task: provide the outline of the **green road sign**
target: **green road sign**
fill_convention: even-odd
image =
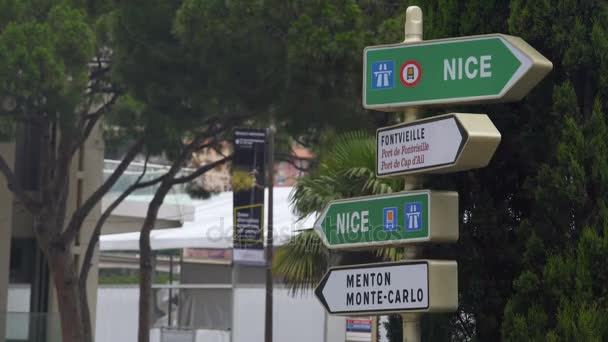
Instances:
[[[458,240],[458,194],[454,192],[442,192],[423,190],[340,200],[330,202],[315,223],[315,228],[328,248],[332,249],[357,248],[392,245],[421,242],[452,242]]]
[[[552,63],[520,38],[499,34],[424,41],[417,43],[388,45],[368,47],[364,49],[363,92],[363,107],[370,109],[392,111],[403,107],[439,104],[517,101],[527,94],[552,68]]]

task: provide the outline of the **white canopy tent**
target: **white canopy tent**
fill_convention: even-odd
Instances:
[[[152,250],[190,248],[201,248],[228,249],[232,248],[233,230],[233,192],[224,192],[205,200],[192,200],[192,207],[194,207],[194,220],[190,222],[185,222],[182,227],[176,228],[153,230],[150,235]],[[310,215],[300,221],[294,214],[289,201],[289,195],[293,187],[275,187],[274,192],[274,235],[274,245],[282,245],[299,230],[312,228],[315,220],[315,215]],[[134,251],[139,250],[139,232],[105,235],[100,236],[100,251]],[[265,201],[265,223],[267,222],[268,192],[266,188]]]

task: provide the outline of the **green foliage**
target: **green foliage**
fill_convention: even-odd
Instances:
[[[608,169],[603,151],[607,148],[606,135],[606,115],[601,112],[601,105],[597,99],[593,111],[585,124],[578,123],[585,119],[575,111],[567,112],[565,104],[569,101],[576,103],[571,86],[567,84],[555,90],[555,94],[561,94],[554,106],[565,114],[561,138],[553,161],[542,166],[531,185],[536,202],[532,220],[535,224],[526,223],[526,232],[521,232],[523,238],[533,232],[527,240],[525,264],[527,268],[514,283],[515,294],[505,308],[505,321],[502,328],[503,338],[508,341],[520,340],[525,335],[532,341],[552,340],[557,341],[581,340],[598,341],[608,338],[605,319],[608,308],[604,301],[608,271],[604,261],[608,253],[604,231],[607,227],[605,206],[606,196],[605,174]]]
[[[267,117],[272,116],[281,130],[306,141],[316,141],[328,126],[342,131],[354,128],[364,128],[370,120],[360,106],[360,52],[365,45],[364,15],[353,0],[329,1],[258,1],[186,0],[177,12],[173,26],[173,33],[185,48],[184,55],[197,68],[188,70],[198,83],[196,88],[206,95],[197,99],[204,108],[213,111],[226,106],[241,113],[255,112]]]
[[[547,339],[556,341],[577,340],[599,341],[608,338],[605,319],[608,308],[604,300],[608,273],[604,260],[607,255],[605,232],[606,226],[606,174],[608,167],[606,160],[607,136],[606,119],[600,99],[596,99],[591,113],[585,117],[578,108],[575,89],[567,82],[554,91],[554,110],[563,114],[563,125],[559,142],[553,159],[541,167],[536,177],[531,179],[530,186],[536,202],[533,218],[535,224],[526,226],[535,232],[529,240],[525,253],[536,254],[538,258],[526,258],[526,264],[529,270],[523,272],[514,283],[515,294],[505,309],[505,322],[502,329],[505,340],[517,340],[522,336],[535,336],[535,341]],[[539,251],[538,244],[543,244],[544,253]]]
[[[364,47],[362,16],[354,1],[323,2],[297,1],[287,3],[283,1],[163,0],[148,1],[136,0],[118,4],[115,10],[97,21],[98,39],[112,45],[114,58],[112,69],[113,80],[122,85],[132,100],[141,105],[132,113],[141,113],[135,117],[128,115],[129,120],[135,119],[138,127],[147,130],[149,151],[156,153],[176,144],[182,137],[210,124],[221,123],[227,127],[220,137],[229,138],[231,125],[267,126],[272,122],[283,137],[295,137],[306,143],[317,141],[325,129],[365,128],[370,121],[360,105],[360,50]],[[115,126],[125,122],[120,115],[113,115],[110,125]],[[130,133],[126,131],[116,137],[128,138]],[[284,138],[282,142],[292,142]]]
[[[61,32],[62,38],[57,40],[55,50],[57,56],[63,60],[67,70],[71,74],[81,74],[89,69],[87,64],[93,53],[94,42],[93,33],[85,19],[85,12],[65,5],[60,5],[53,8],[49,14],[48,22],[50,30],[54,32]]]
[[[532,341],[604,341],[608,336],[608,308],[605,301],[607,290],[605,285],[608,278],[608,268],[605,262],[605,258],[608,252],[608,236],[605,231],[599,233],[589,228],[585,228],[576,247],[570,252],[557,254],[550,256],[540,276],[528,271],[524,272],[515,283],[516,294],[509,302],[506,308],[506,318],[502,328],[505,341],[516,341],[524,339]]]
[[[387,339],[391,342],[399,342],[403,341],[402,319],[400,315],[388,315],[388,321],[384,323],[384,326],[387,331],[387,336],[386,334]]]
[[[110,35],[103,37],[112,44],[113,52],[112,79],[123,87],[128,96],[120,100],[113,114],[108,117],[110,127],[121,127],[124,131],[120,132],[114,131],[115,139],[132,137],[133,130],[140,131],[144,130],[147,137],[147,150],[153,154],[168,152],[170,158],[183,139],[203,128],[212,115],[196,106],[195,98],[204,96],[199,86],[191,80],[198,70],[184,58],[184,48],[171,32],[173,19],[180,3],[172,1],[130,1],[119,4],[114,11],[98,22],[99,28],[110,27]]]
[[[0,142],[10,141],[13,136],[14,136],[15,128],[15,124],[14,120],[9,119],[11,118],[0,117]]]
[[[100,274],[98,282],[99,285],[137,285],[139,282],[139,276],[138,272],[134,272],[129,274],[114,274],[110,272],[105,272]],[[154,284],[170,284],[170,277],[169,273],[163,272],[158,272],[154,277]],[[174,274],[174,282],[176,277]]]
[[[81,96],[87,85],[88,77],[87,63],[93,54],[94,36],[88,23],[86,14],[82,9],[73,7],[65,3],[26,1],[8,1],[2,3],[4,17],[0,19],[0,91],[3,95],[3,105],[0,110],[6,118],[19,121],[44,120],[49,119],[58,123],[60,128],[67,132],[75,125],[75,113],[82,100]],[[43,8],[49,9],[46,13],[36,12]],[[2,132],[8,133],[9,129]]]
[[[542,1],[514,1],[509,22],[511,29],[529,40],[536,41],[547,47],[556,67],[556,72],[564,78],[553,90],[551,119],[558,123],[548,130],[555,142],[537,172],[528,176],[525,188],[531,195],[530,213],[519,229],[520,240],[525,241],[523,270],[514,282],[514,293],[505,308],[505,318],[501,330],[504,341],[602,341],[608,339],[607,322],[606,283],[608,271],[604,261],[608,257],[606,196],[608,137],[605,99],[608,93],[605,75],[606,65],[604,57],[608,51],[608,40],[606,34],[608,5],[601,2],[588,2],[578,3],[559,1],[555,4]]]

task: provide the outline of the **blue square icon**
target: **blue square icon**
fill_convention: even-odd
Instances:
[[[418,231],[422,229],[422,202],[411,202],[405,204],[405,231]]]
[[[394,70],[394,61],[382,61],[380,62],[376,62],[372,64],[372,89],[389,89],[393,88]]]
[[[394,231],[398,229],[397,220],[397,208],[395,207],[392,207],[388,208],[384,208],[383,211],[383,221],[384,231]]]

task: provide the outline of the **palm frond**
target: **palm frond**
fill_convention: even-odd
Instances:
[[[388,247],[384,248],[380,248],[374,251],[377,257],[380,258],[385,261],[395,261],[402,260],[403,258],[404,252],[404,248],[396,247]]]
[[[323,155],[316,169],[310,174],[299,179],[291,195],[291,200],[296,214],[302,219],[310,214],[320,212],[332,200],[375,194],[391,193],[403,189],[403,180],[377,178],[375,174],[375,158],[376,148],[375,137],[365,132],[352,132],[340,136],[336,138],[330,151]],[[329,264],[329,253],[322,244],[320,237],[313,231],[306,231],[293,238],[289,243],[279,248],[274,260],[273,270],[283,276],[286,283],[294,293],[314,287],[323,276]],[[398,260],[402,254],[402,249],[386,248],[376,251],[378,257],[387,260]]]
[[[289,242],[279,248],[275,256],[273,266],[273,272],[278,275],[283,277],[286,283],[294,295],[308,289],[314,288],[326,272],[329,263],[328,252],[317,233],[311,230],[301,232],[301,233],[291,238]]]
[[[319,162],[319,167],[309,175],[301,178],[295,187],[291,197],[295,213],[301,218],[305,217],[311,213],[321,211],[326,204],[332,200],[373,194],[390,193],[402,188],[402,180],[380,179],[375,176],[375,137],[364,132],[351,132],[337,137],[332,148]]]

